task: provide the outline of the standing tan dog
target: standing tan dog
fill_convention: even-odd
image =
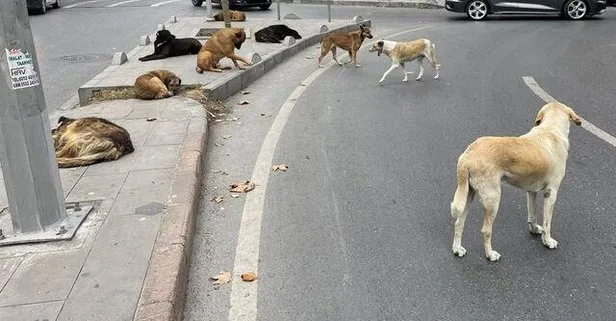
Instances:
[[[528,133],[518,137],[482,137],[471,143],[458,159],[457,170],[457,187],[451,206],[451,215],[456,218],[452,249],[454,254],[461,257],[467,252],[461,244],[461,239],[469,204],[477,192],[484,209],[483,225],[481,230],[486,257],[491,261],[498,261],[501,255],[492,249],[491,240],[493,223],[497,214],[500,200],[502,179],[513,186],[527,191],[528,224],[531,234],[542,234],[542,243],[551,250],[557,247],[557,241],[551,237],[551,220],[559,186],[565,174],[569,145],[568,139],[569,129],[569,121],[573,121],[576,125],[581,125],[582,119],[570,108],[560,103],[555,102],[544,105],[536,116],[535,125]],[[537,223],[536,206],[536,198],[539,191],[543,191],[544,200],[543,207],[543,222],[542,226]]]
[[[436,63],[435,50],[435,44],[426,38],[419,39],[407,42],[398,42],[385,40],[381,40],[374,44],[369,50],[370,53],[376,51],[379,57],[383,53],[391,59],[391,66],[383,75],[379,82],[382,83],[388,74],[396,68],[400,67],[404,75],[403,82],[408,82],[408,73],[405,68],[405,62],[417,60],[420,70],[416,80],[421,80],[424,72],[422,64],[424,58],[427,58],[429,62],[435,70],[434,80],[439,78],[439,70],[440,64]]]
[[[343,65],[337,60],[336,51],[336,47],[339,47],[344,50],[348,51],[352,63],[357,67],[361,67],[361,65],[357,63],[357,52],[360,48],[365,38],[372,39],[373,37],[369,28],[362,25],[360,25],[360,29],[356,31],[345,33],[331,33],[323,37],[321,41],[321,54],[318,60],[319,67],[322,67],[321,61],[331,50],[333,58],[339,66]]]
[[[238,11],[233,10],[229,10],[229,17],[230,21],[245,21],[246,17],[245,13]],[[213,17],[215,21],[224,21],[224,19],[223,12],[219,12]]]
[[[148,100],[151,99],[160,99],[173,96],[179,90],[181,83],[181,79],[171,72],[167,70],[154,70],[142,75],[141,75],[135,80],[134,87],[135,96],[140,99]]]
[[[129,133],[125,129],[102,118],[90,117],[73,119],[62,116],[58,121],[58,127],[52,130],[52,136],[54,141],[57,163],[60,168],[65,168],[90,165],[100,162],[115,160],[122,156],[133,152],[134,148]]]
[[[223,72],[219,65],[219,61],[225,57],[230,58],[238,69],[246,69],[238,64],[237,59],[247,65],[252,65],[252,63],[246,59],[234,53],[234,49],[241,49],[241,47],[246,38],[244,30],[239,28],[225,28],[227,29],[222,29],[213,34],[211,38],[207,41],[200,51],[197,57],[197,65],[196,70],[199,74],[205,71]]]

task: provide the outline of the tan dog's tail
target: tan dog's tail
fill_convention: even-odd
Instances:
[[[460,216],[463,212],[465,208],[468,199],[469,191],[469,172],[467,167],[459,165],[457,168],[457,181],[458,185],[451,205],[451,213],[452,217],[456,218]]]
[[[441,67],[441,64],[436,63],[435,50],[435,45],[432,41],[430,44],[431,48],[432,49],[430,53],[433,62],[434,61],[435,63],[435,67]]]
[[[63,157],[59,157],[56,159],[59,167],[62,168],[66,168],[84,166],[90,165],[104,161],[107,157],[108,152],[102,152],[98,153],[82,156],[71,158]]]

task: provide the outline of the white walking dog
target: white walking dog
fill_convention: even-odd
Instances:
[[[451,215],[456,218],[452,249],[454,254],[461,257],[467,252],[461,244],[461,239],[469,204],[477,193],[484,210],[484,218],[481,230],[486,257],[491,261],[498,261],[501,255],[492,249],[491,240],[493,223],[498,211],[501,193],[501,180],[513,186],[527,191],[528,224],[531,234],[542,234],[542,243],[551,250],[557,247],[557,241],[551,237],[551,221],[558,190],[565,173],[569,144],[568,138],[570,121],[580,126],[583,120],[570,108],[561,103],[553,102],[543,106],[537,114],[534,127],[527,133],[518,137],[481,137],[471,143],[458,159],[457,168],[457,186],[451,207]],[[537,224],[536,205],[536,198],[539,191],[543,191],[544,200],[543,207],[543,225]]]
[[[379,82],[382,83],[388,74],[396,68],[400,67],[404,74],[403,82],[407,82],[408,80],[407,74],[412,72],[407,72],[405,68],[405,63],[410,61],[417,60],[420,69],[416,80],[421,80],[424,70],[422,64],[424,58],[426,58],[435,70],[434,80],[439,78],[439,70],[440,64],[436,63],[435,50],[435,45],[430,40],[423,38],[407,42],[400,42],[385,40],[380,40],[374,44],[369,50],[369,52],[377,51],[379,57],[383,53],[391,59],[391,66],[383,75]]]

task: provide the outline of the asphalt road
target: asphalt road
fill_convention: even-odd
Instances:
[[[274,70],[249,88],[251,94],[231,97],[227,102],[237,120],[211,126],[202,210],[197,230],[184,320],[226,320],[239,309],[248,316],[244,320],[562,320],[613,320],[616,313],[616,257],[614,180],[616,147],[581,128],[572,125],[567,173],[559,191],[552,227],[559,248],[549,251],[526,229],[526,194],[511,187],[504,187],[493,236],[493,247],[503,255],[498,264],[485,260],[479,231],[482,218],[477,201],[472,205],[462,242],[469,253],[461,259],[451,253],[453,221],[449,208],[455,187],[455,163],[460,153],[477,137],[487,135],[521,135],[529,130],[543,102],[521,79],[532,76],[546,92],[575,109],[583,118],[612,135],[616,135],[616,125],[613,112],[616,48],[613,34],[616,12],[612,7],[604,16],[577,23],[553,18],[495,18],[485,22],[466,22],[462,16],[434,10],[415,11],[354,8],[355,13],[372,19],[376,37],[425,28],[396,35],[394,41],[426,36],[436,42],[437,58],[442,65],[440,81],[432,80],[432,70],[427,64],[423,82],[401,82],[401,73],[395,69],[381,87],[376,83],[390,63],[384,58],[369,54],[365,47],[358,56],[363,68],[332,66],[311,82],[304,79],[316,70],[313,47]],[[258,196],[229,197],[225,191],[230,183],[250,178],[263,155],[272,152],[272,159],[264,165],[289,164],[287,173],[274,172],[251,193],[263,194],[263,210],[247,221],[244,201]],[[208,278],[251,256],[257,255],[259,280],[245,293],[237,281],[215,288]],[[287,98],[300,83],[308,84],[292,109],[277,140],[266,135]],[[209,200],[218,195],[227,195],[220,205]],[[250,105],[236,106],[239,100],[248,100]],[[259,224],[256,232],[242,233]],[[408,70],[417,70],[416,64],[408,64]]]

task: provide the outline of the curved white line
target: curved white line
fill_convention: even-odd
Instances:
[[[258,282],[244,282],[238,281],[242,273],[253,272],[258,275],[258,267],[260,243],[261,224],[268,181],[271,170],[274,152],[285,125],[297,101],[312,82],[335,64],[332,60],[326,67],[320,68],[311,74],[292,92],[279,111],[270,128],[265,138],[256,162],[251,179],[258,187],[246,195],[237,244],[234,264],[230,300],[229,321],[257,321],[257,290]],[[387,38],[427,28],[432,26],[424,26],[389,35]]]
[[[597,127],[588,121],[582,118],[582,123],[581,127],[585,129],[594,135],[603,140],[612,146],[616,147],[616,138],[608,133]],[[522,77],[523,80],[528,87],[539,97],[547,103],[554,102],[558,101],[550,95],[537,83],[533,77]]]

